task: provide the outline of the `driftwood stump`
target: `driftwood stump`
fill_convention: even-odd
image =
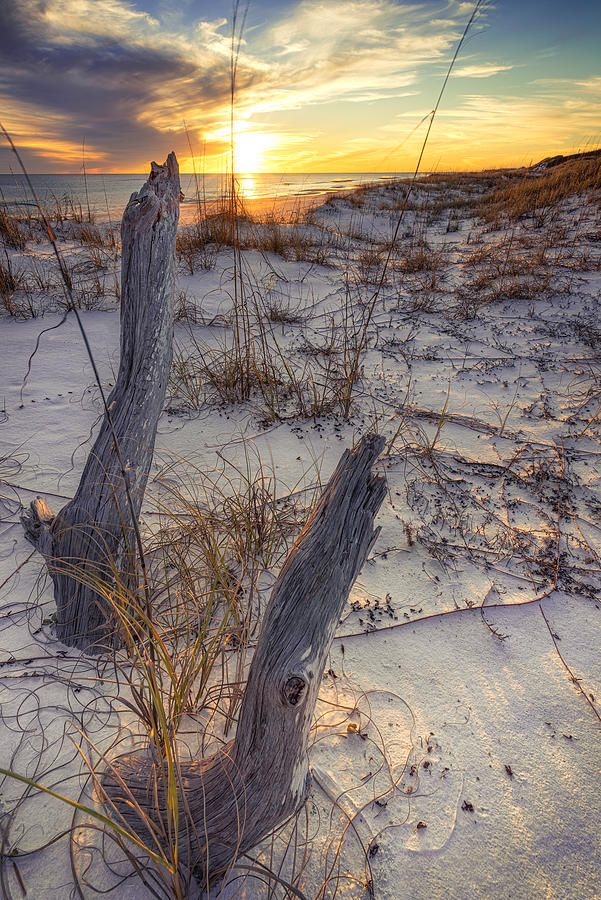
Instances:
[[[150,176],[140,191],[131,195],[122,219],[122,289],[120,365],[117,380],[107,402],[111,421],[105,416],[74,497],[55,517],[39,496],[22,519],[27,537],[45,557],[54,583],[57,635],[65,644],[92,650],[116,641],[110,606],[98,586],[110,587],[117,573],[125,583],[133,583],[136,552],[133,516],[138,517],[152,459],[157,426],[164,403],[173,350],[173,306],[175,275],[175,242],[179,213],[180,182],[177,159],[172,152],[163,166],[152,162]],[[128,480],[131,502],[125,494]],[[115,451],[115,436],[120,452]]]
[[[181,763],[179,833],[180,861],[192,870],[203,887],[223,875],[239,854],[251,848],[300,808],[307,796],[309,781],[307,751],[310,725],[328,653],[349,591],[379,532],[372,525],[385,493],[384,481],[370,472],[384,443],[382,438],[371,436],[363,439],[354,452],[346,451],[323,494],[320,503],[289,554],[274,586],[251,667],[234,740],[212,757]],[[155,835],[166,834],[169,826],[161,814],[165,807],[165,769],[145,753],[133,753],[117,758],[104,776],[104,790],[132,831],[151,839],[140,811],[154,824]]]

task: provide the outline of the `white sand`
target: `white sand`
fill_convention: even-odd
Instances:
[[[281,492],[315,480],[316,460],[325,482],[343,449],[373,426],[391,437],[405,416],[399,437],[382,464],[390,487],[378,521],[383,531],[355,586],[332,653],[321,696],[341,706],[316,732],[310,759],[316,776],[309,808],[312,854],[300,889],[313,899],[325,874],[328,842],[339,839],[346,824],[332,800],[353,820],[344,837],[337,897],[369,897],[361,880],[373,878],[373,896],[392,900],[601,897],[601,602],[601,477],[599,361],[601,357],[599,209],[570,201],[558,214],[565,231],[562,264],[552,267],[546,292],[527,298],[533,274],[522,277],[524,295],[485,304],[471,320],[455,314],[456,290],[479,271],[462,265],[479,244],[507,240],[507,232],[489,232],[467,217],[447,234],[448,213],[426,226],[426,241],[446,255],[430,300],[427,274],[393,275],[376,303],[361,380],[350,421],[334,418],[263,423],[257,404],[162,415],[155,468],[171,455],[183,455],[201,468],[214,466],[221,446],[233,460],[242,458],[241,437],[251,437],[263,459],[273,461]],[[120,725],[108,708],[112,685],[88,681],[94,668],[54,640],[51,625],[41,623],[53,610],[52,589],[37,585],[43,563],[24,540],[17,513],[39,491],[56,512],[76,487],[99,408],[89,365],[73,317],[43,336],[21,399],[23,377],[38,334],[60,318],[52,313],[38,320],[0,322],[0,386],[5,411],[0,456],[15,456],[21,467],[2,469],[2,503],[0,576],[0,693],[2,701],[0,763],[77,797],[79,763],[64,730],[87,729],[91,740],[107,747]],[[342,199],[317,211],[318,219],[338,234],[350,231],[357,238],[333,253],[331,268],[248,250],[245,275],[271,296],[308,317],[303,324],[276,325],[279,341],[293,357],[305,336],[315,345],[328,339],[330,317],[342,307],[347,273],[355,305],[375,289],[357,281],[357,258],[370,245],[356,236],[389,236],[397,215],[378,208],[390,194],[376,189],[359,209]],[[67,841],[15,860],[28,897],[50,900],[74,896]],[[5,847],[21,852],[41,845],[71,823],[72,811],[50,798],[36,796],[14,812]],[[212,271],[179,276],[178,286],[208,321],[230,309],[231,255],[223,251]],[[110,384],[117,367],[119,312],[114,308],[82,314],[103,378]],[[94,855],[77,854],[77,868],[99,888],[118,883]],[[128,900],[153,896],[135,877],[107,895]],[[0,790],[0,810],[11,811],[23,787],[6,781]],[[7,897],[22,897],[13,862],[4,866]],[[212,342],[224,332],[219,324],[195,327],[195,335]],[[503,259],[533,255],[516,237]],[[259,882],[246,881],[244,897],[268,897]],[[591,257],[587,268],[568,267],[583,250]],[[534,240],[541,234],[529,223],[518,231]],[[77,840],[83,846],[99,838],[81,831]],[[187,346],[186,328],[177,325],[177,341]],[[370,848],[368,875],[359,841]],[[236,881],[221,896],[241,896]],[[357,723],[360,733],[347,732],[348,721]],[[422,450],[437,437],[431,455]],[[414,222],[410,212],[401,233]],[[334,879],[324,896],[334,896]]]

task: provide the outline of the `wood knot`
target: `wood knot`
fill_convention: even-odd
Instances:
[[[282,691],[285,704],[292,707],[297,706],[304,694],[306,686],[305,680],[297,674],[289,677],[285,683]]]

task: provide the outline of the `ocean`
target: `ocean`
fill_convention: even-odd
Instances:
[[[42,204],[53,204],[56,200],[72,202],[86,212],[88,207],[98,220],[119,220],[130,195],[139,189],[147,178],[145,173],[129,174],[88,174],[85,179],[82,174],[32,175],[31,180]],[[237,175],[238,188],[243,198],[251,199],[286,198],[352,189],[362,184],[407,177],[408,173],[348,173],[262,174]],[[224,194],[225,181],[222,175],[202,175],[182,174],[180,178],[184,197],[184,211],[187,204],[196,205],[196,182],[201,199],[211,202]],[[11,212],[23,212],[34,205],[24,177],[16,174],[0,174],[0,198]]]

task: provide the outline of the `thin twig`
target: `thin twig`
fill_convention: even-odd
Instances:
[[[569,675],[572,681],[578,690],[582,695],[593,711],[595,715],[601,723],[601,715],[592,701],[582,687],[580,683],[580,679],[576,677],[571,669],[568,665],[560,651],[558,646],[556,637],[551,628],[548,620],[541,605],[539,608],[544,620],[552,640],[558,656]]]
[[[34,549],[17,567],[0,585],[0,590],[19,572],[21,568],[25,566],[37,551]]]

